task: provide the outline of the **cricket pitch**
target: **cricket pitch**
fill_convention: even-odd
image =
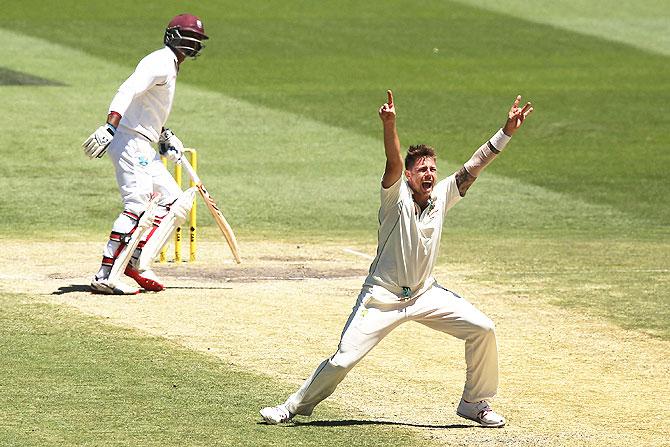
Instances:
[[[550,305],[548,296],[510,293],[511,287],[490,288],[469,282],[466,277],[476,266],[453,264],[436,268],[438,281],[473,302],[496,322],[500,363],[500,391],[492,406],[509,420],[505,429],[483,430],[454,415],[465,377],[462,341],[415,324],[400,325],[351,372],[329,400],[351,413],[351,419],[391,421],[421,433],[437,445],[476,445],[535,446],[669,445],[670,411],[659,398],[670,395],[668,342],[618,328],[606,321]],[[157,264],[155,269],[169,287],[164,292],[125,296],[92,295],[87,286],[99,262],[100,243],[44,243],[6,240],[4,252],[17,259],[7,259],[0,268],[0,286],[4,292],[24,293],[31,299],[75,307],[83,313],[104,317],[112,324],[130,327],[214,356],[229,365],[298,387],[320,362],[333,353],[370,262],[354,252],[374,254],[374,246],[343,246],[334,244],[242,243],[243,264],[235,265],[225,242],[201,242],[198,262],[191,264]],[[319,419],[318,407],[311,419]]]

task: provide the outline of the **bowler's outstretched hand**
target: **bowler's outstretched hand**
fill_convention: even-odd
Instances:
[[[384,143],[386,162],[382,183],[383,188],[387,188],[396,183],[402,174],[403,168],[403,159],[400,152],[400,142],[397,132],[395,107],[393,101],[393,94],[391,90],[387,90],[387,102],[382,105],[379,109],[379,115],[383,123]]]
[[[379,115],[381,119],[384,123],[390,122],[394,122],[396,116],[395,111],[395,107],[393,101],[393,94],[391,90],[387,90],[388,101],[381,106],[379,110]]]
[[[526,118],[533,110],[531,102],[527,102],[522,109],[519,105],[521,101],[521,95],[518,95],[508,113],[508,118],[503,129],[503,131],[506,135],[511,136],[515,133],[518,128],[520,128]]]

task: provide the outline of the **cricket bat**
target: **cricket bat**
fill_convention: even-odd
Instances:
[[[241,259],[239,253],[239,247],[235,236],[232,229],[221,211],[212,197],[202,183],[199,177],[184,155],[181,160],[181,164],[195,184],[209,210],[225,238],[230,248],[236,263],[241,263]]]

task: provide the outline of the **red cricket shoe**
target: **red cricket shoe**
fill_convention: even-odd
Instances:
[[[126,268],[124,274],[132,278],[144,289],[148,291],[152,291],[157,292],[164,290],[165,288],[158,277],[152,270],[148,269],[142,272],[136,269],[129,264],[128,264]]]

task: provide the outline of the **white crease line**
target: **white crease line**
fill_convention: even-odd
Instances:
[[[342,250],[345,252],[352,254],[371,260],[375,259],[375,257],[349,248],[343,248]]]

